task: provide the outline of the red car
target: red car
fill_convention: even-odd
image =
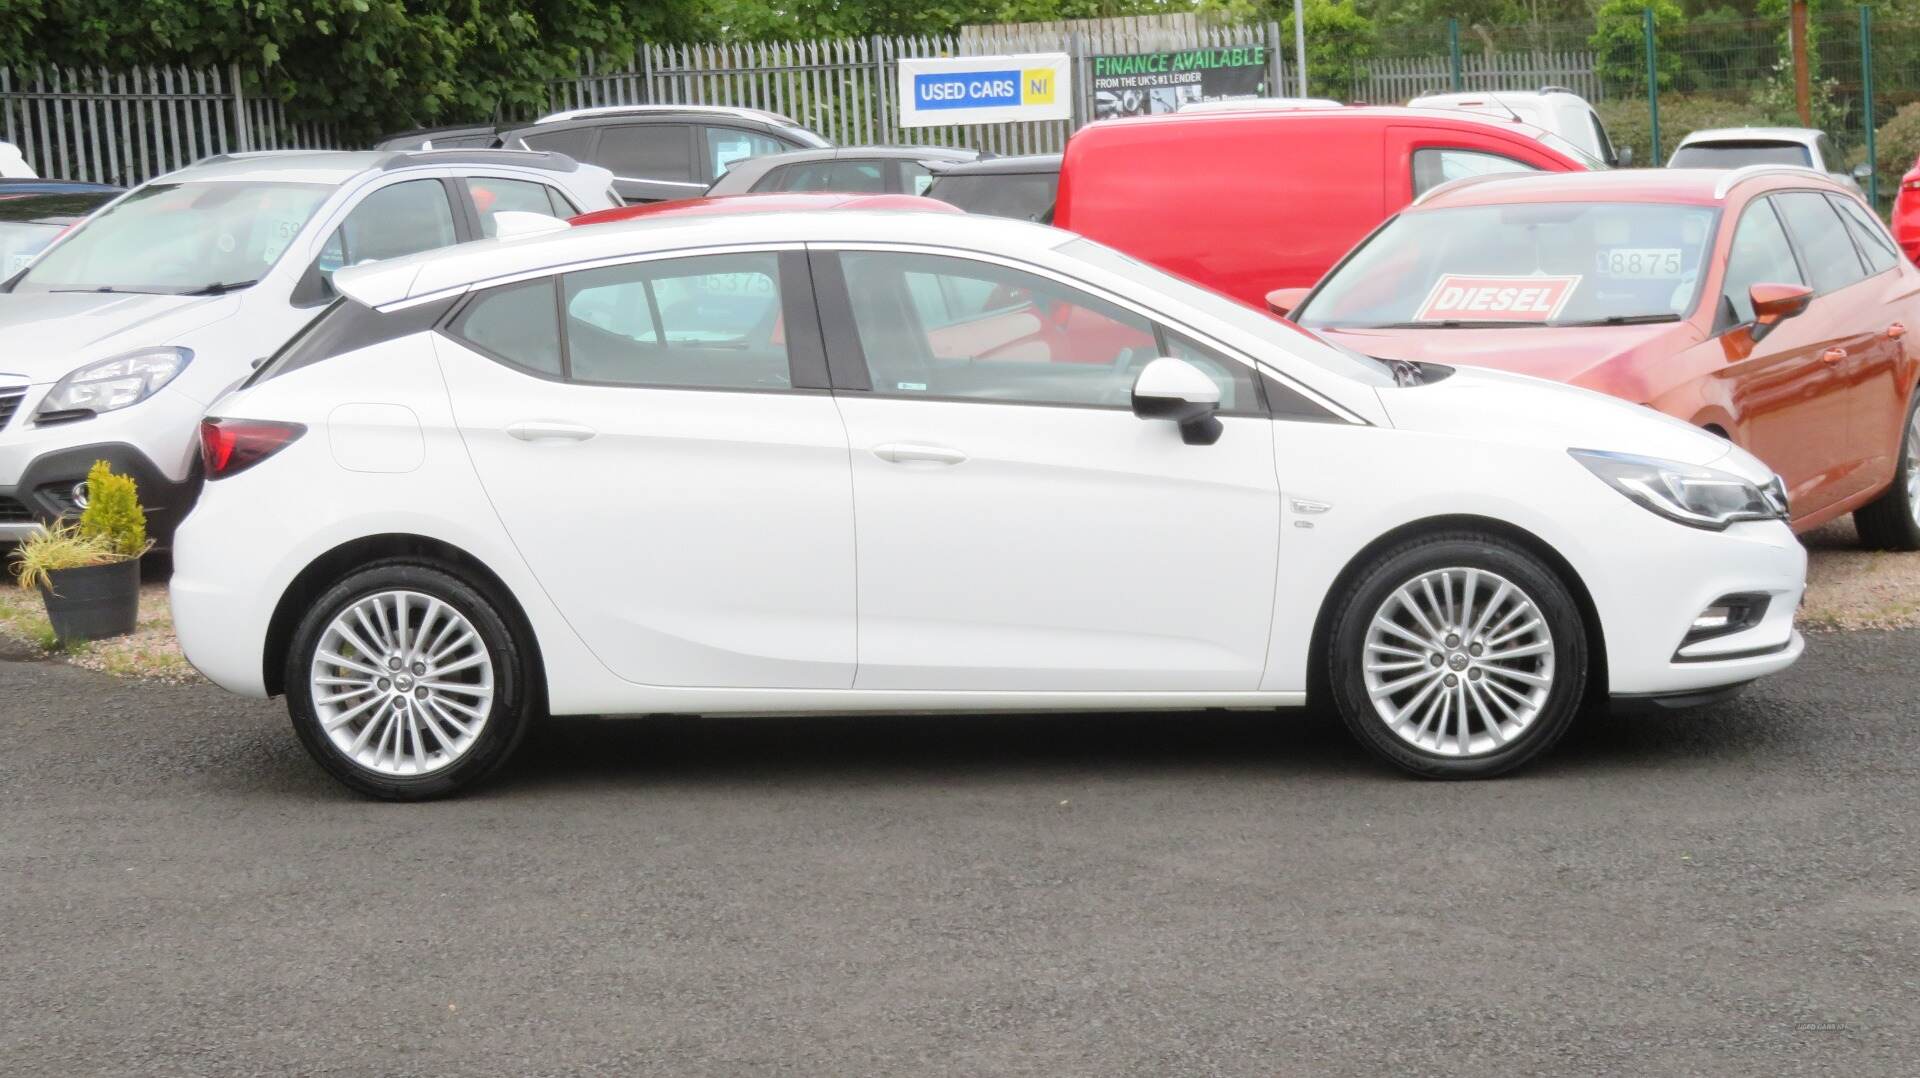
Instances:
[[[1582,150],[1545,130],[1514,121],[1452,110],[1371,107],[1187,113],[1096,122],[1070,138],[1062,161],[1054,223],[1258,307],[1274,288],[1312,285],[1375,226],[1427,190],[1457,177],[1517,171],[1577,171],[1606,166]]]
[[[1340,344],[1379,358],[1491,367],[1567,382],[1639,402],[1727,437],[1762,458],[1784,478],[1797,531],[1854,511],[1863,543],[1876,547],[1920,550],[1920,442],[1914,392],[1920,368],[1907,325],[1920,326],[1920,277],[1854,188],[1803,168],[1758,166],[1734,170],[1644,170],[1576,175],[1491,177],[1448,184],[1385,224],[1310,291],[1282,289],[1269,298],[1275,310]]]
[[[1902,178],[1894,201],[1892,215],[1892,234],[1910,260],[1920,260],[1920,159]]]

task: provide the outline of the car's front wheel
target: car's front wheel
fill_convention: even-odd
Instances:
[[[421,800],[448,795],[480,781],[501,766],[519,743],[533,717],[526,652],[492,600],[475,587],[439,566],[397,560],[375,563],[334,584],[311,607],[296,631],[288,658],[285,682],[293,725],[306,750],[334,777],[361,793],[389,800]]]
[[[1327,648],[1330,686],[1343,719],[1361,743],[1402,769],[1427,778],[1481,778],[1512,770],[1545,752],[1568,729],[1585,695],[1588,661],[1586,634],[1573,598],[1558,576],[1537,557],[1510,541],[1493,535],[1455,532],[1415,538],[1379,554],[1357,575],[1339,598]]]
[[[1901,439],[1894,478],[1887,490],[1875,501],[1855,511],[1854,517],[1861,544],[1867,548],[1903,551],[1920,550],[1920,393],[1916,393],[1909,407]]]

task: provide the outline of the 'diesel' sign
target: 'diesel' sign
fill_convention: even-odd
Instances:
[[[1071,118],[1071,61],[1065,53],[1033,54],[899,60],[900,122],[903,128],[1022,121],[1058,120]]]

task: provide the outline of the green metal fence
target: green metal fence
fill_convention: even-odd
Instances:
[[[1380,104],[1450,89],[1538,89],[1543,83],[1568,86],[1594,102],[1617,145],[1632,148],[1634,166],[1661,166],[1684,136],[1700,129],[1745,126],[1815,127],[1824,132],[1838,172],[1869,162],[1875,168],[1862,185],[1883,211],[1920,150],[1920,106],[1902,116],[1900,109],[1920,105],[1920,16],[1877,13],[1865,7],[1812,14],[1798,32],[1791,17],[1756,20],[1723,9],[1686,19],[1669,6],[1663,21],[1649,8],[1638,19],[1484,27],[1463,19],[1381,33],[1357,67],[1351,98]]]

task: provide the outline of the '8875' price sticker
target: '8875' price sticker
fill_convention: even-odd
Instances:
[[[1596,252],[1597,272],[1601,275],[1618,278],[1678,278],[1683,276],[1683,261],[1681,248],[1634,248],[1616,247],[1602,249]]]

